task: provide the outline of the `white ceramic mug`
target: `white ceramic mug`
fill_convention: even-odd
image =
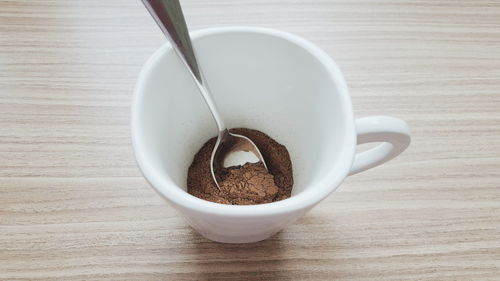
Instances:
[[[328,55],[309,42],[294,35],[276,30],[248,27],[207,28],[192,34],[193,44],[211,90],[228,127],[245,127],[261,130],[288,148],[293,163],[294,185],[291,198],[267,204],[242,206],[219,204],[196,198],[186,192],[187,171],[194,155],[205,141],[217,134],[215,123],[187,70],[170,46],[166,44],[156,51],[142,68],[136,87],[132,107],[132,141],[138,165],[153,188],[177,209],[186,219],[191,226],[208,239],[221,242],[237,243],[254,242],[268,238],[303,215],[337,188],[346,176],[371,168],[389,160],[401,153],[410,143],[409,129],[404,121],[391,117],[368,117],[354,120],[350,98],[345,81],[338,67]],[[361,153],[355,154],[356,143],[383,142],[376,147]]]

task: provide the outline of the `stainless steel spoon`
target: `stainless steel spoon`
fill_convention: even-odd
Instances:
[[[212,177],[219,189],[221,189],[216,175],[225,166],[224,163],[230,154],[243,151],[253,153],[264,166],[267,170],[266,164],[257,146],[247,137],[229,132],[222,119],[215,103],[212,98],[201,70],[198,64],[195,56],[187,27],[180,4],[178,0],[142,0],[147,9],[169,41],[178,55],[189,70],[210,110],[219,130],[216,143],[211,155],[210,164]],[[248,161],[236,164],[243,164]]]

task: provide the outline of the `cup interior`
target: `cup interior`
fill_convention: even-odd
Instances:
[[[228,127],[243,127],[260,130],[288,148],[293,165],[294,183],[292,197],[319,189],[336,187],[326,187],[319,184],[323,179],[335,177],[337,172],[343,179],[351,165],[354,146],[353,124],[349,98],[340,72],[332,74],[331,64],[335,65],[324,53],[310,52],[313,46],[301,39],[269,32],[246,30],[226,30],[219,32],[198,32],[193,35],[193,43],[198,59],[214,98]],[[171,48],[166,44],[155,53],[143,70],[136,92],[135,111],[132,117],[138,126],[133,130],[135,146],[139,146],[144,165],[143,170],[147,169],[158,175],[168,188],[186,189],[187,170],[195,154],[205,141],[216,135],[217,129],[210,113],[186,68]]]

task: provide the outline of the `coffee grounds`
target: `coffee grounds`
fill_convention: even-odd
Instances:
[[[212,178],[210,170],[210,157],[216,141],[215,137],[208,140],[195,155],[192,163],[189,168],[187,181],[188,193],[202,199],[222,204],[245,205],[268,203],[285,199],[290,197],[293,184],[292,164],[286,147],[280,144],[262,132],[255,130],[243,128],[239,128],[229,130],[233,133],[244,135],[252,140],[258,147],[267,165],[269,171],[268,173],[262,163],[247,163],[242,166],[237,166],[225,168],[217,175],[221,180],[219,183],[221,190],[218,189]]]

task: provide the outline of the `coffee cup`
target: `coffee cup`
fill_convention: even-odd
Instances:
[[[152,55],[143,67],[137,82],[132,104],[131,120],[132,142],[138,166],[151,186],[175,208],[195,230],[208,239],[220,242],[235,243],[255,242],[268,238],[296,220],[334,191],[346,177],[381,164],[395,157],[407,148],[410,142],[409,128],[403,120],[386,116],[376,116],[354,119],[348,88],[339,68],[327,54],[311,43],[297,36],[277,30],[251,27],[227,27],[200,30],[192,33],[193,44],[210,89],[228,127],[244,127],[263,131],[288,148],[293,165],[294,187],[290,198],[272,203],[240,206],[215,203],[200,199],[187,193],[186,188],[187,171],[194,155],[207,139],[216,136],[217,128],[211,115],[187,70],[169,44],[165,44]],[[355,145],[369,142],[381,143],[375,147],[357,154]]]

